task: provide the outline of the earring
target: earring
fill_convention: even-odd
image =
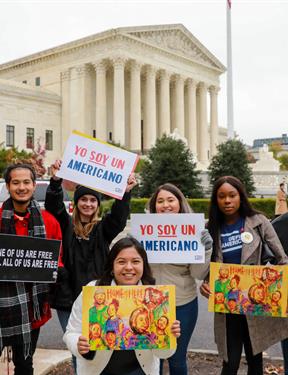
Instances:
[[[112,270],[110,273],[112,277],[114,276],[114,272]]]

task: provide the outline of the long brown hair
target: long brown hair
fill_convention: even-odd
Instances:
[[[83,239],[89,239],[89,235],[91,232],[94,226],[98,223],[99,219],[98,215],[99,211],[99,205],[96,211],[91,217],[89,222],[87,223],[82,224],[80,217],[79,209],[78,209],[77,205],[75,205],[73,211],[73,216],[72,214],[73,221],[74,231],[77,237],[79,237]]]

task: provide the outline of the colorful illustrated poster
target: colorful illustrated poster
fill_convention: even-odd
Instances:
[[[287,296],[288,266],[273,266],[269,265],[261,266],[254,266],[244,265],[215,263],[210,262],[210,288],[212,293],[209,298],[208,309],[211,312],[241,314],[257,316],[287,317]]]
[[[175,286],[149,286],[87,286],[83,287],[83,310],[82,331],[84,336],[88,338],[91,350],[119,350],[152,349],[171,349],[176,348],[176,339],[170,332],[171,324],[176,320],[175,295]]]

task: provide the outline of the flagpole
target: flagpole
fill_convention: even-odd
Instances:
[[[232,64],[232,54],[231,31],[231,0],[227,0],[226,20],[227,24],[227,133],[228,139],[234,139],[234,119],[233,98],[233,87]]]

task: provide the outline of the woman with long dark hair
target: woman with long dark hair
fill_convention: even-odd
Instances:
[[[213,247],[212,260],[216,262],[237,264],[256,265],[261,264],[261,256],[262,242],[260,233],[274,253],[279,264],[288,264],[288,259],[274,230],[268,219],[264,215],[252,208],[247,196],[244,186],[241,181],[231,175],[218,178],[213,187],[210,206],[208,229],[213,239]],[[236,375],[238,371],[243,345],[248,365],[248,375],[263,375],[262,352],[270,346],[288,335],[288,323],[286,319],[233,314],[227,314],[215,313],[215,338],[220,356],[224,359],[221,375]],[[207,297],[211,294],[208,281],[204,281],[200,289],[202,294]]]
[[[101,195],[96,191],[82,185],[78,185],[74,193],[74,207],[72,217],[67,213],[63,200],[62,180],[55,175],[61,165],[61,161],[57,160],[51,167],[52,177],[46,193],[45,206],[46,210],[52,213],[60,224],[62,232],[63,255],[62,259],[64,267],[59,268],[58,273],[57,287],[54,290],[51,302],[51,306],[56,309],[61,326],[64,333],[66,328],[73,303],[81,291],[83,286],[92,280],[99,278],[103,275],[104,266],[109,252],[109,247],[114,238],[125,228],[130,209],[130,200],[131,190],[136,184],[136,180],[134,174],[130,175],[128,180],[126,189],[122,200],[116,200],[113,204],[110,212],[103,216],[102,220],[99,219],[99,215],[101,200]]]
[[[91,352],[89,343],[86,337],[82,336],[82,294],[80,294],[74,304],[65,335],[64,340],[68,348],[77,358],[77,371],[78,375],[107,375],[111,374],[118,375],[159,375],[159,358],[164,358],[173,354],[174,350],[149,349],[141,350],[101,350],[96,352]],[[88,284],[101,286],[108,285],[150,285],[155,283],[147,258],[146,252],[138,241],[131,237],[126,237],[115,243],[108,256],[103,276],[98,281],[94,281]],[[175,321],[171,326],[171,333],[176,337],[180,337],[180,325],[179,321]],[[148,310],[143,306],[143,314],[146,313],[148,319]]]
[[[182,334],[178,340],[176,353],[168,359],[170,375],[187,375],[188,371],[187,366],[187,351],[190,340],[195,327],[198,315],[198,304],[196,279],[203,280],[207,273],[209,266],[210,258],[212,250],[212,239],[206,228],[201,234],[201,241],[205,248],[205,264],[156,264],[152,265],[152,270],[157,284],[171,284],[176,286],[176,317],[181,323]],[[192,209],[180,189],[171,183],[165,183],[156,189],[149,202],[149,209],[150,213],[165,214],[169,213],[178,214],[191,213]],[[161,365],[161,375],[163,365],[162,360]]]

